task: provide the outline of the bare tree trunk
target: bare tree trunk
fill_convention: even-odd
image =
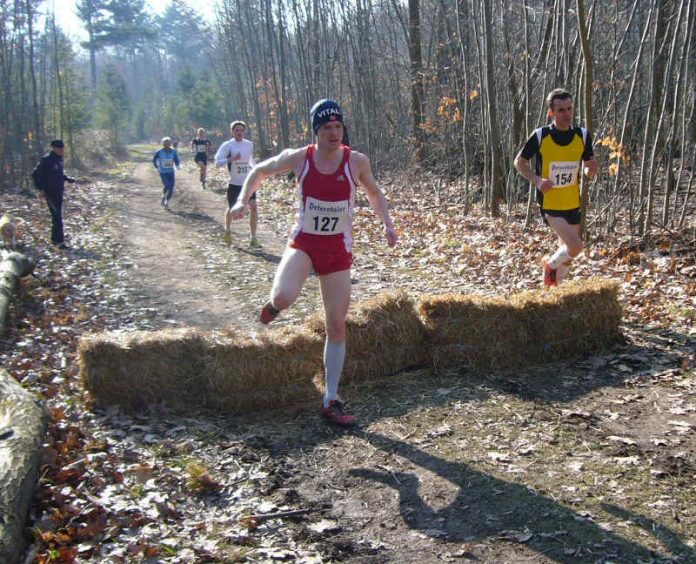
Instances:
[[[524,49],[524,93],[525,107],[524,111],[525,117],[525,132],[530,133],[530,99],[532,94],[531,89],[530,58],[529,28],[527,0],[521,0],[523,11]],[[529,228],[531,224],[535,199],[535,187],[530,183],[528,183],[528,194],[525,218],[525,228]]]
[[[470,97],[471,87],[469,77],[467,52],[468,52],[466,40],[468,36],[465,32],[462,20],[466,18],[466,13],[462,15],[462,6],[465,5],[465,0],[457,0],[456,5],[457,32],[460,50],[461,61],[464,77],[464,91],[462,113],[462,126],[461,139],[463,155],[464,196],[464,214],[468,213],[470,201],[469,200],[470,176],[470,163],[468,138],[470,115]]]
[[[424,137],[422,127],[422,123],[424,111],[424,95],[420,24],[420,0],[409,0],[409,47],[410,67],[411,89],[411,106],[412,120],[416,150],[416,159],[421,160],[424,156]]]
[[[664,0],[653,0],[653,5],[656,10],[655,27],[654,26],[651,65],[649,105],[647,113],[639,184],[639,216],[638,225],[639,231],[642,236],[649,234],[650,229],[653,201],[652,184],[654,180],[651,148],[655,147],[659,133],[659,127],[655,119],[660,99],[661,88],[660,79],[663,69],[662,58],[660,50],[660,42],[664,36],[665,26],[665,7]]]
[[[499,204],[502,197],[503,176],[501,172],[501,147],[497,113],[496,90],[494,72],[495,59],[491,37],[491,11],[490,0],[482,0],[483,8],[483,21],[485,45],[486,97],[488,111],[491,145],[490,179],[491,183],[489,194],[488,208],[493,217],[498,217],[500,213]]]
[[[29,56],[31,63],[29,67],[31,90],[33,126],[34,142],[31,148],[32,152],[38,153],[43,145],[42,139],[43,134],[38,97],[38,92],[34,61],[34,34],[33,25],[34,15],[31,0],[26,0],[29,49]]]
[[[681,180],[684,169],[684,143],[682,138],[680,154],[680,164],[676,180],[673,170],[673,161],[674,157],[677,131],[677,122],[679,118],[679,102],[688,70],[688,51],[693,29],[693,2],[688,2],[686,8],[682,0],[680,10],[680,20],[684,9],[686,10],[685,20],[687,25],[687,32],[679,59],[679,69],[677,73],[677,83],[671,105],[671,112],[672,116],[667,144],[668,151],[667,160],[667,174],[662,214],[662,223],[666,226],[669,222],[670,201],[672,193],[678,191],[675,185]],[[673,48],[675,49],[679,34],[675,32]],[[682,106],[682,125],[684,122],[685,108]],[[685,133],[683,126],[681,135]],[[678,24],[675,29],[680,29]]]
[[[576,5],[578,28],[584,61],[583,90],[583,97],[582,97],[586,127],[591,131],[594,131],[593,116],[592,94],[593,76],[593,68],[592,55],[590,49],[589,36],[586,22],[584,0],[576,0]],[[586,221],[589,198],[589,181],[581,175],[581,231],[587,240],[586,225]]]
[[[279,102],[281,126],[281,150],[290,146],[290,130],[287,103],[288,90],[287,79],[286,33],[284,14],[285,12],[282,0],[278,0],[277,10],[278,26],[278,42],[279,64],[280,96]]]

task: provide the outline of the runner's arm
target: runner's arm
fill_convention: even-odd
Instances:
[[[594,156],[589,159],[583,161],[584,168],[583,171],[585,175],[589,178],[594,178],[598,171],[598,164]]]
[[[215,155],[214,159],[216,168],[221,168],[226,166],[228,162],[229,152],[228,147],[228,143],[224,141],[221,145]]]
[[[588,132],[584,151],[582,159],[583,159],[583,172],[588,178],[592,178],[598,173],[598,164],[594,156],[592,135]]]
[[[395,246],[398,238],[389,213],[387,200],[384,194],[378,186],[376,181],[372,173],[370,163],[368,158],[360,153],[353,152],[353,162],[357,173],[356,178],[359,184],[363,186],[368,200],[373,211],[381,220],[384,225],[387,242],[390,247]]]
[[[304,158],[305,149],[286,149],[278,155],[263,161],[254,167],[246,178],[239,196],[231,211],[233,219],[240,219],[244,214],[248,205],[249,200],[258,189],[263,180],[271,176],[288,172],[296,168],[298,162],[298,158]]]
[[[539,189],[543,194],[552,188],[552,182],[548,179],[543,179],[532,171],[529,160],[521,156],[521,151],[514,160],[514,165],[517,171],[526,179]]]

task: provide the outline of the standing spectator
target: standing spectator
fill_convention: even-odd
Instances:
[[[51,235],[51,243],[59,249],[64,250],[68,248],[64,241],[64,235],[62,211],[65,182],[74,183],[76,179],[64,174],[64,144],[62,140],[56,139],[50,142],[50,151],[41,159],[32,172],[32,176],[36,187],[41,195],[45,197],[51,217],[52,224]]]

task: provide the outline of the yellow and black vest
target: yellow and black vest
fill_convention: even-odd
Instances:
[[[537,190],[537,200],[541,208],[548,210],[569,210],[579,208],[580,204],[579,182],[581,170],[581,164],[588,134],[587,129],[580,127],[572,127],[575,134],[568,145],[559,145],[553,138],[551,134],[551,127],[546,126],[535,130],[539,147],[537,163],[537,174],[552,181],[553,188],[544,194]]]

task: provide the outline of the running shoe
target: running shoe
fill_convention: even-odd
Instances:
[[[544,286],[549,287],[554,287],[558,285],[557,280],[557,270],[550,267],[546,259],[542,260],[543,266],[543,280]]]
[[[201,181],[202,187],[205,191],[206,187],[206,180],[203,180]]]
[[[262,246],[256,237],[251,237],[249,242],[249,246],[253,248],[259,248]]]
[[[167,210],[169,210],[169,200],[167,197],[164,201],[164,208]]]
[[[275,308],[274,308],[270,302],[267,302],[262,309],[260,316],[260,321],[265,324],[268,324],[276,318],[281,311]]]
[[[166,198],[165,194],[164,196],[163,194],[160,200],[160,204],[163,206],[165,206]]]
[[[321,416],[328,422],[343,427],[353,427],[356,425],[354,416],[346,413],[344,404],[339,400],[330,400],[328,407],[322,407],[321,412]]]
[[[230,244],[231,246],[233,241],[232,237],[232,234],[228,232],[225,232],[224,237],[224,242],[229,246]]]

